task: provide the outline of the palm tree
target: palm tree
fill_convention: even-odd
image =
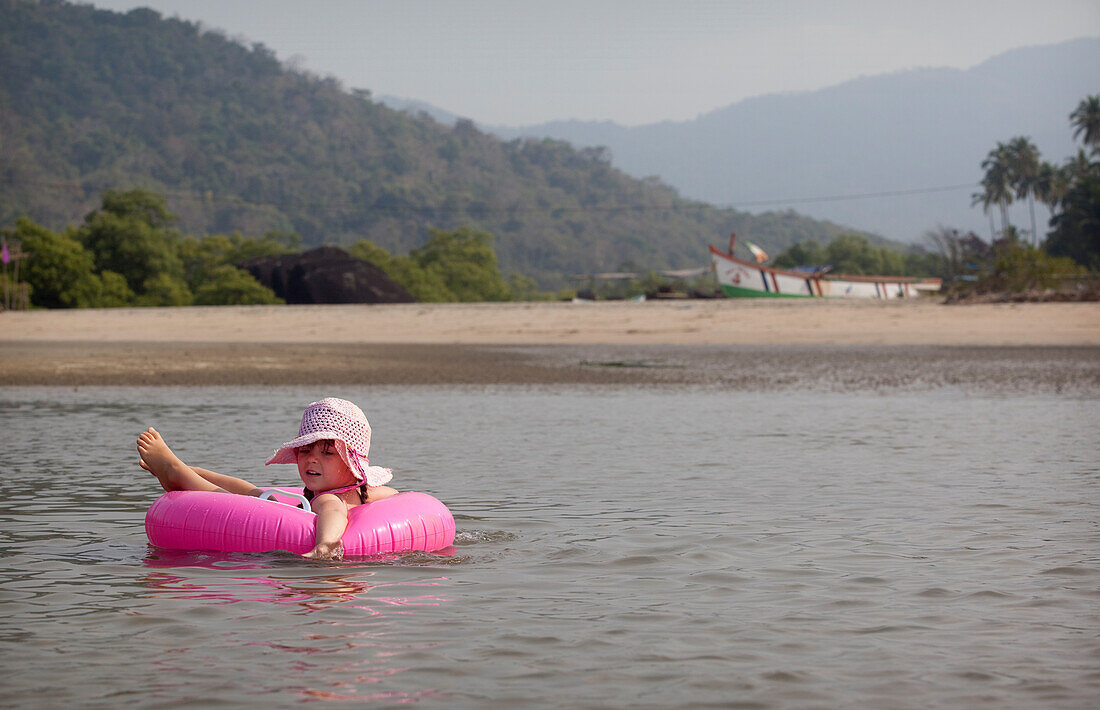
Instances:
[[[1068,160],[1063,167],[1063,172],[1066,176],[1067,182],[1073,182],[1082,178],[1092,169],[1092,163],[1083,149],[1079,148],[1077,154]]]
[[[1046,161],[1040,164],[1033,191],[1034,197],[1047,205],[1052,211],[1056,209],[1065,194],[1068,187],[1068,178],[1064,170]]]
[[[1075,140],[1079,135],[1083,134],[1083,142],[1088,146],[1100,144],[1100,95],[1091,95],[1082,100],[1077,107],[1070,115],[1071,122],[1075,127],[1074,136]]]
[[[972,194],[972,199],[971,206],[981,205],[983,209],[983,213],[989,216],[991,240],[996,240],[996,235],[995,224],[993,215],[990,209],[992,205],[996,203],[991,190],[986,181],[983,177],[981,184],[984,190]]]
[[[1032,241],[1037,247],[1038,241],[1037,228],[1034,207],[1034,197],[1040,168],[1039,153],[1035,145],[1028,138],[1020,136],[1012,139],[1007,145],[1007,154],[1009,178],[1016,197],[1022,199],[1027,199],[1030,214]]]
[[[998,142],[996,148],[990,151],[986,159],[982,162],[981,167],[986,171],[981,183],[983,190],[973,195],[972,205],[981,204],[984,212],[988,213],[992,205],[998,205],[1002,220],[1002,232],[1007,233],[1009,224],[1008,220],[1007,209],[1013,198],[1010,154],[1008,148],[1004,143]]]

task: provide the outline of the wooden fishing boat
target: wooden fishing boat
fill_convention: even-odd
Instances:
[[[874,276],[836,275],[813,271],[782,270],[738,259],[711,246],[710,249],[718,285],[725,296],[738,298],[755,297],[827,297],[884,299],[911,298],[927,292],[938,292],[941,286],[941,279],[894,276]]]

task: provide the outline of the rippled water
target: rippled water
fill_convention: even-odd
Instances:
[[[2,683],[5,707],[289,706],[318,699],[382,706],[410,700],[432,707],[697,707],[1084,708],[1100,695],[1100,401],[1093,397],[964,393],[945,389],[914,393],[716,393],[699,390],[386,388],[382,389],[27,389],[1,389],[0,570]],[[141,521],[158,488],[135,464],[133,441],[139,429],[154,423],[185,460],[265,484],[290,483],[295,469],[259,465],[272,448],[294,434],[303,405],[329,393],[362,404],[376,430],[371,462],[396,468],[395,486],[435,493],[457,514],[458,540],[450,554],[332,563],[307,562],[288,554],[167,553],[148,546]]]

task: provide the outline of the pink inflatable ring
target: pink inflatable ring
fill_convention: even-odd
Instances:
[[[268,488],[262,497],[195,491],[177,491],[165,493],[152,504],[145,517],[146,534],[153,545],[167,549],[212,550],[231,552],[259,552],[281,550],[302,554],[314,549],[316,516],[312,511],[282,501],[292,499],[307,503],[300,493]],[[345,555],[358,556],[411,551],[437,551],[452,544],[455,536],[455,524],[452,514],[444,504],[432,496],[417,492],[402,492],[385,499],[351,508],[347,528],[342,538]]]

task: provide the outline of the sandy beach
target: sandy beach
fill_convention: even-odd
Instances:
[[[592,383],[715,384],[728,387],[796,386],[803,383],[843,387],[981,382],[1041,383],[1043,387],[1100,386],[1100,303],[985,304],[948,307],[935,302],[685,300],[656,302],[358,305],[215,307],[0,312],[0,385],[496,384]]]

